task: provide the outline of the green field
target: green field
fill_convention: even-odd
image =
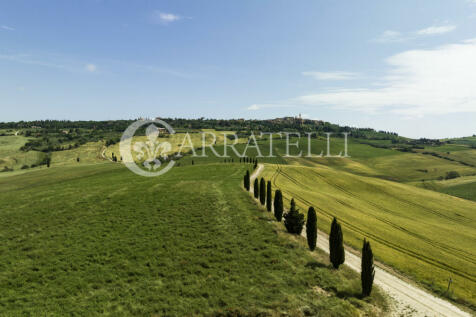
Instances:
[[[41,292],[57,296],[50,300],[35,298],[33,290],[23,288],[30,282],[22,281],[9,298],[19,296],[25,299],[28,312],[58,311],[63,306],[68,312],[78,302],[78,312],[86,308],[86,301],[95,300],[90,313],[106,312],[113,314],[148,314],[168,312],[179,315],[185,311],[176,310],[171,300],[176,295],[165,297],[147,295],[138,288],[164,290],[171,287],[168,276],[158,285],[148,285],[149,271],[137,270],[133,289],[152,301],[165,301],[165,304],[152,304],[131,299],[120,302],[126,295],[112,290],[125,288],[131,277],[118,276],[121,260],[113,254],[102,251],[101,244],[118,248],[112,240],[128,240],[120,234],[129,230],[121,223],[125,218],[135,236],[144,222],[126,215],[133,210],[130,200],[148,206],[136,216],[148,219],[168,237],[172,234],[155,212],[155,208],[176,214],[193,208],[194,219],[210,211],[209,202],[202,202],[199,193],[209,186],[215,194],[205,197],[214,201],[213,214],[207,223],[211,225],[216,217],[227,219],[224,214],[230,211],[249,215],[238,222],[242,234],[252,225],[263,229],[245,239],[247,245],[256,247],[256,241],[269,240],[266,232],[278,230],[267,219],[253,213],[258,211],[239,190],[243,169],[252,168],[252,164],[239,164],[241,158],[228,147],[228,158],[216,157],[209,148],[205,149],[206,157],[194,157],[189,153],[177,160],[177,167],[162,177],[150,180],[136,177],[121,166],[104,160],[102,154],[104,148],[106,156],[119,155],[118,144],[105,148],[103,141],[86,143],[74,149],[52,152],[52,166],[21,170],[23,156],[35,161],[35,155],[46,155],[36,151],[23,152],[18,149],[28,140],[21,136],[2,136],[0,140],[0,162],[14,164],[14,172],[0,173],[0,201],[5,202],[0,209],[4,218],[9,219],[0,230],[0,235],[10,237],[3,250],[17,250],[14,256],[27,266],[18,266],[19,274],[30,270],[35,255],[21,253],[21,245],[26,241],[33,243],[44,261],[44,267],[34,278]],[[346,243],[358,249],[364,236],[371,240],[377,259],[389,265],[438,294],[444,294],[449,276],[453,279],[453,291],[445,296],[472,307],[476,306],[475,243],[475,201],[476,168],[459,162],[474,163],[476,151],[463,144],[449,144],[427,147],[414,153],[372,146],[350,138],[347,158],[326,158],[326,138],[311,138],[311,151],[314,156],[323,152],[323,157],[287,157],[286,140],[275,139],[273,143],[273,157],[269,157],[269,140],[258,140],[262,156],[258,161],[266,164],[264,176],[273,180],[274,186],[284,190],[285,199],[295,198],[303,211],[311,204],[318,209],[320,229],[328,232],[331,216],[336,215],[344,225]],[[285,294],[277,273],[273,268],[260,272],[259,282],[269,276],[280,292],[270,297],[253,289],[243,306],[236,301],[223,306],[210,300],[219,294],[210,292],[207,302],[189,299],[183,302],[187,310],[202,314],[210,314],[229,308],[251,307],[245,311],[250,314],[267,310],[298,311],[308,306],[313,311],[330,309],[329,303],[316,304],[316,294],[309,294],[309,285],[303,289],[296,287]],[[59,285],[43,280],[53,265],[48,258],[53,254],[51,261],[66,266],[66,254],[85,267],[92,265],[97,269],[97,263],[90,264],[89,256],[98,257],[103,268],[98,271],[119,282],[85,282],[82,269],[63,271],[60,279],[78,291],[66,300],[52,290]],[[332,293],[330,298],[340,307],[355,313],[360,309],[374,312],[375,308],[357,299],[358,283],[356,276],[347,271],[330,284],[313,285]],[[142,243],[148,246],[140,259],[134,258],[131,245],[126,248],[127,268],[137,260],[140,268],[149,251],[167,259],[171,254],[148,242],[154,233],[148,226],[135,243]],[[295,250],[302,259],[285,263],[303,275],[317,274],[297,266],[310,260],[302,247]],[[273,259],[277,252],[288,252],[281,227],[269,255]],[[203,226],[193,227],[188,218],[173,216],[175,229],[183,221],[196,235],[205,237]],[[331,154],[336,155],[344,150],[343,138],[331,138]],[[160,139],[172,143],[174,152],[181,146],[184,133]],[[294,156],[301,150],[307,155],[307,138],[301,138],[300,149],[290,146],[289,153]],[[328,281],[326,256],[319,252],[318,261],[325,264],[319,282]],[[172,251],[186,257],[196,254],[179,250],[192,248],[187,239],[183,246],[178,246]],[[243,279],[249,282],[241,286],[252,288],[250,277],[235,271],[235,284]],[[190,293],[200,298],[199,289],[194,283],[203,282],[203,277],[182,283],[195,285]],[[71,244],[61,246],[57,258],[53,245],[70,236]],[[238,249],[244,248],[220,231],[226,244]],[[439,180],[450,171],[456,171],[463,176],[450,180]],[[224,139],[218,135],[215,151],[222,156]],[[195,148],[201,147],[200,133],[190,133]],[[227,296],[234,299],[241,291],[234,285]],[[242,154],[246,146],[246,138],[234,147]],[[259,156],[257,150],[251,146],[246,154],[252,158]],[[3,264],[8,273],[14,260],[7,258]],[[287,302],[278,304],[277,295],[293,298]],[[250,255],[244,250],[239,259],[250,262]],[[2,278],[5,290],[13,277],[8,276]],[[381,305],[381,299],[378,294],[370,302]],[[47,301],[39,311],[33,308],[43,300]],[[88,238],[86,227],[92,225],[92,238]],[[100,216],[105,216],[108,222],[96,224]],[[35,223],[39,229],[38,233],[26,223]],[[392,144],[384,141],[375,141],[376,146]],[[117,218],[111,218],[110,210],[117,210]],[[438,153],[441,157],[421,153],[424,151]],[[68,225],[68,220],[72,220],[78,230]],[[255,263],[267,263],[265,259],[258,258]],[[61,228],[58,234],[51,233],[57,226]],[[180,236],[188,237],[188,232],[179,232]],[[10,311],[14,305],[2,305]],[[164,197],[169,197],[174,203],[169,204]],[[29,236],[42,238],[35,242]],[[206,264],[220,274],[213,265]],[[48,243],[48,235],[54,238]],[[144,196],[143,191],[153,196]]]
[[[302,239],[293,239],[271,221],[271,216],[258,207],[240,185],[246,166],[242,164],[207,164],[177,167],[159,178],[146,178],[135,175],[119,164],[105,162],[98,164],[75,164],[68,166],[56,166],[0,179],[0,238],[0,315],[164,315],[171,316],[194,315],[256,315],[262,313],[297,315],[343,316],[380,315],[385,301],[377,291],[365,301],[360,299],[360,277],[346,268],[336,271],[329,267],[328,256],[319,251],[311,255]]]
[[[80,146],[79,148],[68,150],[53,152],[51,160],[52,160],[52,165],[63,165],[78,164],[77,159],[79,157],[79,163],[93,163],[103,161],[101,154],[101,150],[105,147],[103,142],[91,142]]]
[[[157,141],[161,143],[166,142],[170,143],[171,149],[165,154],[169,154],[181,151],[184,153],[191,152],[190,145],[193,144],[194,149],[200,149],[204,141],[205,141],[205,145],[224,144],[225,140],[225,135],[229,134],[233,136],[234,132],[230,131],[217,131],[210,129],[203,129],[204,134],[196,132],[197,133],[188,133],[189,139],[185,133],[177,133],[161,137],[160,135]],[[120,156],[119,142],[111,146],[108,147],[105,153],[106,157],[112,157],[113,152],[116,156]],[[146,136],[134,136],[132,143],[148,141]],[[227,144],[233,144],[235,140],[230,140],[226,140]],[[238,139],[237,142],[240,143],[246,142],[246,139]],[[205,140],[202,139],[205,135]]]
[[[419,182],[415,182],[414,185],[427,189],[437,191],[462,198],[470,200],[476,201],[476,176],[467,176],[465,177],[460,177],[455,179],[436,181]]]
[[[474,239],[476,230],[476,203],[469,201],[399,183],[347,173],[328,167],[306,167],[291,165],[265,165],[264,178],[272,180],[274,187],[282,189],[286,199],[295,198],[299,206],[305,211],[310,205],[318,209],[319,229],[329,232],[331,218],[335,216],[343,223],[345,242],[358,249],[364,236],[371,240],[375,255],[378,259],[420,282],[437,293],[443,294],[446,289],[448,278],[452,276],[454,290],[453,299],[472,305],[476,305],[476,240]]]
[[[5,167],[7,167],[15,170],[20,168],[25,165],[30,166],[33,164],[37,164],[43,158],[45,154],[40,152],[35,151],[23,152],[19,150],[29,139],[21,136],[8,135],[10,136],[0,136],[0,171]]]

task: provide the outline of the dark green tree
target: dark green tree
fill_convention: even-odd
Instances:
[[[314,208],[313,207],[309,207],[307,216],[306,227],[306,232],[308,245],[311,251],[315,250],[317,238],[317,216]]]
[[[338,269],[340,265],[344,263],[345,259],[345,252],[343,244],[343,235],[342,231],[341,226],[337,221],[335,217],[334,218],[331,225],[331,229],[330,233],[329,240],[330,260],[334,267],[334,268]]]
[[[266,183],[263,177],[262,179],[261,177],[260,182],[260,189],[259,191],[260,201],[262,205],[265,205],[266,199]]]
[[[48,168],[51,166],[51,154],[49,153],[46,158],[45,161]]]
[[[300,213],[298,209],[296,208],[294,199],[292,199],[291,202],[290,211],[284,215],[285,220],[284,221],[285,226],[288,232],[294,234],[300,235],[302,231],[304,224],[304,215]]]
[[[271,181],[269,181],[267,182],[266,199],[266,203],[267,211],[270,212],[271,212],[272,208],[272,190]]]
[[[250,175],[248,170],[247,170],[245,175],[244,178],[244,186],[247,191],[251,190],[250,189]]]
[[[258,180],[259,179],[255,178],[254,183],[254,196],[257,200],[259,197],[259,185]]]
[[[283,203],[282,194],[280,190],[279,189],[275,191],[274,202],[274,214],[277,221],[279,222],[282,220],[283,212]]]
[[[361,277],[362,289],[362,295],[365,297],[370,296],[374,279],[375,272],[373,260],[373,253],[369,242],[364,239],[362,251]]]

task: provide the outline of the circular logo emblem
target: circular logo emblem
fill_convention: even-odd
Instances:
[[[129,126],[122,135],[120,143],[120,152],[123,162],[129,170],[138,175],[149,177],[159,176],[166,173],[174,166],[175,162],[169,155],[172,150],[171,143],[164,141],[160,143],[159,135],[167,135],[176,134],[171,126],[162,120],[156,119],[154,120],[138,120]],[[145,137],[138,136],[134,141],[135,132],[145,125]]]

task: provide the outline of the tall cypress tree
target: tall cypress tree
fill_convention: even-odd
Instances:
[[[274,214],[277,221],[279,222],[282,220],[283,212],[283,203],[282,194],[280,190],[279,189],[275,191],[274,204]]]
[[[334,218],[331,225],[331,230],[329,238],[330,260],[334,267],[334,268],[338,269],[340,265],[344,263],[345,259],[345,252],[343,244],[343,235],[342,231],[341,226],[337,221],[335,217]]]
[[[254,196],[257,200],[259,197],[259,187],[258,180],[259,179],[255,178],[254,183]]]
[[[373,253],[369,242],[364,239],[362,251],[361,275],[362,291],[362,295],[365,297],[371,294],[374,277],[375,273],[373,261]]]
[[[285,220],[284,221],[285,226],[288,232],[294,234],[300,235],[302,231],[304,223],[304,215],[299,212],[295,205],[295,202],[293,198],[291,201],[290,211],[284,215]]]
[[[306,232],[308,245],[311,251],[315,250],[317,238],[317,216],[314,208],[313,207],[309,207],[307,217],[306,228]]]
[[[248,170],[247,170],[245,175],[244,182],[244,186],[247,191],[251,190],[250,189],[250,175]]]
[[[270,212],[271,212],[272,208],[272,192],[271,181],[269,181],[267,182],[266,199],[266,203],[267,211]]]
[[[259,191],[260,201],[262,205],[265,205],[266,197],[266,183],[263,177],[262,179],[261,177],[260,182],[260,189]]]

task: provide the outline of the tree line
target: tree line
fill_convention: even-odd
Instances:
[[[258,180],[257,176],[254,180],[253,191],[253,195],[268,212],[274,211],[274,218],[280,223],[284,217],[284,225],[288,233],[300,235],[305,225],[307,242],[310,251],[314,251],[317,243],[317,233],[318,231],[316,210],[312,206],[308,208],[307,217],[305,221],[304,214],[300,213],[296,205],[294,198],[291,199],[289,211],[284,212],[283,201],[283,196],[280,189],[276,189],[273,201],[272,196],[272,185],[270,180],[266,181],[263,177]],[[329,239],[329,258],[332,265],[337,270],[345,261],[345,252],[342,227],[335,216],[331,224]],[[362,248],[361,277],[362,295],[365,297],[371,295],[375,272],[373,260],[373,253],[371,247],[370,242],[364,239]],[[250,172],[247,170],[244,177],[244,187],[247,191],[251,191],[250,182]]]

